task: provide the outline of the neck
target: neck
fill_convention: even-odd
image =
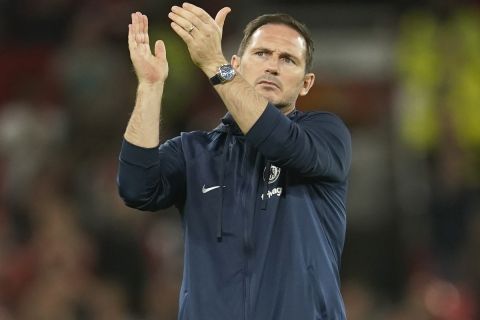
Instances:
[[[280,107],[280,111],[285,115],[289,115],[288,114],[295,110],[295,106],[291,105],[293,106],[289,106],[281,108]]]

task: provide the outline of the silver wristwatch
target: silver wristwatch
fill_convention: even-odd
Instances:
[[[213,85],[222,84],[226,82],[230,81],[234,78],[236,74],[235,70],[231,64],[224,64],[219,67],[217,72],[214,76],[210,78],[210,81]]]

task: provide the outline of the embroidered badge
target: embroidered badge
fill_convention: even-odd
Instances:
[[[264,168],[263,178],[265,182],[268,176],[268,183],[271,184],[277,181],[280,175],[281,170],[282,169],[276,166],[272,165],[271,164],[270,171],[267,176],[267,174],[266,169],[267,171],[267,167]]]

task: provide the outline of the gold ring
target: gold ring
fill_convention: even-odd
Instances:
[[[188,33],[191,33],[194,29],[195,27],[193,25],[188,29]]]

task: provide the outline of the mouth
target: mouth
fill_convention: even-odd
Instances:
[[[274,87],[278,89],[280,89],[280,86],[274,82],[269,81],[265,80],[263,80],[256,83],[259,85],[265,85]]]

